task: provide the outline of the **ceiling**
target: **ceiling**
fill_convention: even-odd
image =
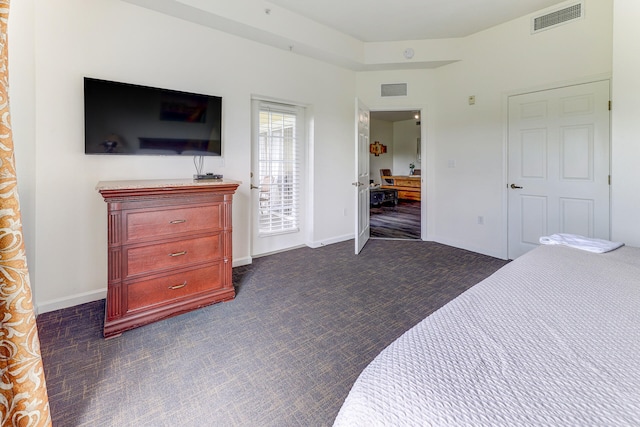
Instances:
[[[392,122],[399,121],[411,120],[415,120],[416,111],[371,111],[370,114],[372,119]]]
[[[365,42],[375,42],[434,39],[464,37],[536,11],[565,2],[564,0],[379,0],[374,1],[368,0],[268,0],[268,2],[296,13]]]
[[[426,69],[440,67],[460,60],[456,40],[532,13],[549,12],[576,3],[580,0],[374,0],[235,0],[231,2],[227,0],[121,0],[130,3],[251,40],[356,71]],[[399,46],[405,42],[414,41],[409,50]]]

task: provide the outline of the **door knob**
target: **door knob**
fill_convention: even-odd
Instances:
[[[518,186],[512,183],[510,186],[510,188],[515,189],[521,189],[524,187]]]

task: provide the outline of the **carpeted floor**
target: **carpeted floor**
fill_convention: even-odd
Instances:
[[[40,315],[37,319],[53,420],[55,427],[96,426],[316,426],[331,425],[349,389],[363,368],[386,346],[405,331],[435,310],[503,265],[505,261],[430,242],[383,240],[372,240],[359,256],[353,255],[353,240],[316,249],[304,248],[255,259],[252,265],[234,268],[234,282],[238,292],[235,300],[215,305],[126,332],[120,337],[104,341],[101,332],[104,310],[104,300]]]

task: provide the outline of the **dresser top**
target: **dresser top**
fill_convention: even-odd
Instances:
[[[100,191],[134,189],[155,188],[195,187],[193,186],[211,187],[220,186],[239,185],[243,182],[239,181],[226,179],[218,180],[205,180],[183,179],[157,179],[153,180],[131,180],[109,181],[101,181],[97,183],[96,190]]]

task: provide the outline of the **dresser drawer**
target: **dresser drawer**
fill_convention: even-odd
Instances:
[[[173,268],[177,268],[204,262],[222,259],[223,255],[223,243],[222,234],[219,232],[214,235],[190,239],[185,239],[150,245],[138,246],[126,248],[124,254],[127,265],[125,278],[155,271]]]
[[[125,243],[157,237],[165,237],[178,234],[208,230],[221,230],[223,226],[222,203],[204,206],[165,208],[153,210],[132,210],[125,213]]]
[[[222,273],[223,261],[221,260],[213,265],[206,267],[163,276],[158,278],[134,282],[128,285],[128,303],[127,311],[130,312],[145,308],[149,308],[155,305],[170,303],[175,300],[189,297],[199,293],[217,290],[222,288]]]

